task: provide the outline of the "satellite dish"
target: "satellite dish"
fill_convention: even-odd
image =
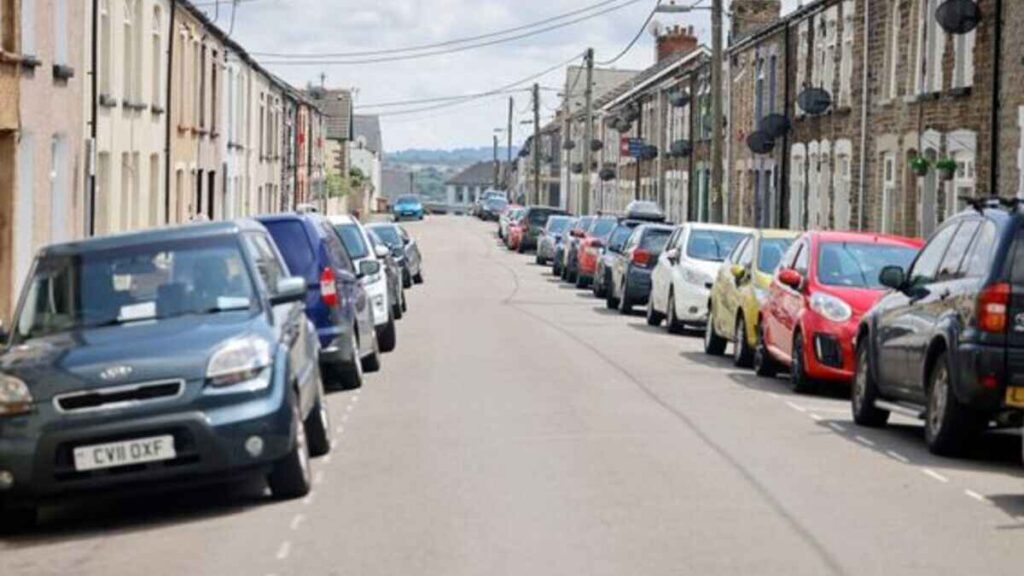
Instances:
[[[750,150],[756,154],[766,154],[772,151],[775,145],[774,139],[764,131],[759,130],[751,133],[747,139],[747,144]]]
[[[662,27],[661,22],[655,19],[648,25],[648,31],[653,37],[657,38],[660,34]]]
[[[942,28],[948,33],[960,35],[969,33],[978,27],[982,19],[981,10],[973,0],[946,0],[936,10],[936,19]]]

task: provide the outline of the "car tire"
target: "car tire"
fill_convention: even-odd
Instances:
[[[287,455],[275,463],[267,479],[273,498],[281,500],[305,497],[311,489],[311,476],[306,432],[299,412],[297,399],[293,399],[292,406],[295,441],[293,447]]]
[[[312,457],[318,457],[326,455],[331,452],[332,445],[331,438],[330,417],[326,406],[325,399],[321,393],[318,398],[316,403],[308,416],[304,424],[309,448],[309,455]]]
[[[633,306],[628,297],[628,280],[624,279],[621,289],[621,293],[618,301],[619,307],[618,305],[619,312],[623,315],[628,315],[632,313]]]
[[[407,297],[403,289],[401,293],[401,310],[403,314],[407,313],[408,307],[407,301]]]
[[[377,339],[381,352],[387,353],[395,350],[397,342],[397,331],[394,317],[389,319],[388,323],[383,326],[376,328],[377,334]]]
[[[653,303],[653,296],[648,298],[648,303],[646,309],[646,321],[648,326],[659,327],[665,316],[665,315],[655,310]]]
[[[401,320],[404,314],[402,303],[398,300],[392,307],[391,313],[394,320]],[[401,294],[398,298],[401,299]]]
[[[753,366],[753,362],[755,350],[749,346],[746,330],[746,323],[742,314],[737,316],[736,328],[734,332],[735,339],[733,343],[734,351],[734,366],[741,368],[749,368]]]
[[[342,373],[341,382],[343,390],[352,390],[361,388],[363,384],[363,364],[360,359],[359,345],[357,336],[351,337],[352,347],[352,360],[351,365],[344,366],[340,369]]]
[[[516,252],[520,254],[524,254],[526,252],[525,247],[522,241],[521,241],[517,244],[516,251]]]
[[[588,282],[586,281],[586,277],[582,276],[581,274],[577,274],[575,281],[575,287],[578,289],[584,289],[588,286]]]
[[[424,280],[422,270],[420,270],[414,275],[412,279],[414,284],[420,285],[419,284],[424,284]]]
[[[541,257],[542,256],[538,253],[535,257],[535,264],[540,266],[544,266],[547,262],[545,258]]]
[[[0,501],[0,534],[11,535],[26,531],[35,527],[38,522],[38,508],[34,506],[21,504],[7,506],[1,498]]]
[[[676,306],[674,297],[674,293],[670,291],[668,302],[666,309],[665,317],[666,329],[669,334],[682,334],[684,326],[678,319],[676,312]]]
[[[402,281],[402,285],[404,289],[412,288],[413,282],[412,277],[408,270],[408,269],[403,268]]]
[[[615,297],[614,288],[610,279],[607,287],[606,302],[606,308],[610,310],[614,310],[618,309],[619,305],[619,298]]]
[[[753,358],[753,367],[756,375],[767,378],[774,378],[779,371],[780,367],[767,348],[765,340],[763,327],[759,322],[758,329],[758,339]]]
[[[872,375],[867,344],[863,342],[864,337],[860,337],[855,352],[855,364],[851,395],[851,403],[853,420],[859,426],[876,428],[886,425],[890,415],[890,411],[879,409],[874,403],[879,397],[877,384]]]
[[[963,454],[970,445],[972,440],[983,430],[987,420],[979,414],[963,404],[957,399],[952,387],[947,352],[941,352],[935,361],[929,376],[929,385],[928,404],[925,416],[925,438],[929,451],[935,454],[945,456],[958,456]]]
[[[379,340],[376,337],[376,332],[374,329],[373,334],[373,350],[371,354],[361,359],[362,368],[364,373],[373,373],[379,371],[381,367],[381,362],[380,357],[381,353]]]
[[[791,388],[795,393],[802,394],[812,393],[816,388],[815,383],[808,375],[804,366],[805,358],[805,354],[802,331],[797,330],[794,335],[792,350],[792,359],[790,371],[790,376]]]
[[[716,333],[714,326],[713,310],[709,310],[708,323],[705,331],[704,342],[704,350],[706,354],[714,356],[723,356],[727,343],[727,341]]]

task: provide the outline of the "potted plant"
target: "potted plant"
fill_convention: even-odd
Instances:
[[[917,176],[922,177],[927,175],[931,163],[928,159],[922,156],[916,156],[911,158],[909,162],[910,167]]]
[[[936,162],[935,167],[941,180],[944,181],[951,181],[954,177],[958,169],[958,165],[953,159],[945,158]]]

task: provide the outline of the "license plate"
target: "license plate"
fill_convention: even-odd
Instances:
[[[1008,406],[1020,408],[1024,408],[1024,387],[1017,387],[1011,386],[1006,388],[1005,402]]]
[[[85,471],[108,468],[173,459],[176,455],[173,436],[169,435],[159,436],[126,441],[79,447],[74,449],[73,455],[76,471]]]

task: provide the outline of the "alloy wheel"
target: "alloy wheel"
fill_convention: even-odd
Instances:
[[[935,374],[929,401],[928,414],[927,416],[931,434],[934,437],[941,433],[944,426],[944,419],[949,399],[949,377],[947,369],[944,365],[938,365],[935,369]]]

